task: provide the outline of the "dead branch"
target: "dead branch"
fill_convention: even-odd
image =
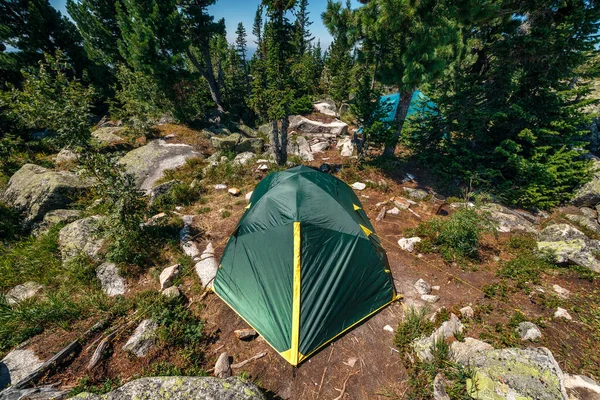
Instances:
[[[343,397],[345,393],[347,383],[350,377],[359,372],[357,370],[356,372],[352,373],[344,380],[340,395],[334,399],[332,400],[341,400]],[[340,389],[335,389],[338,390]]]
[[[232,364],[231,367],[233,369],[237,369],[241,368],[247,364],[255,360],[259,359],[263,357],[268,353],[266,352],[262,352],[264,353],[260,353],[246,360],[236,364]]]

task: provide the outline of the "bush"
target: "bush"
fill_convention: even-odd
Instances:
[[[290,115],[302,115],[311,113],[313,110],[313,104],[312,100],[310,96],[306,95],[301,97],[292,99],[292,100],[289,106],[289,111]]]
[[[17,211],[1,202],[0,203],[0,241],[11,240],[15,238],[20,231],[20,217]]]
[[[435,217],[427,221],[422,222],[416,228],[409,230],[409,235],[416,235],[426,239],[417,245],[420,251],[429,252],[436,250],[440,252],[445,261],[449,262],[454,260],[467,259],[476,260],[479,256],[480,243],[482,234],[486,232],[496,232],[494,225],[486,215],[473,208],[461,208],[449,217],[445,218],[441,217]]]
[[[174,209],[177,206],[186,206],[191,204],[198,200],[202,192],[199,187],[193,188],[184,183],[179,183],[170,188],[167,192],[155,198],[150,207],[150,213],[155,214],[162,211],[166,211]]]

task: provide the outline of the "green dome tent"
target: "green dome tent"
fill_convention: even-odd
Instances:
[[[252,327],[291,364],[296,366],[325,345],[396,299],[396,295],[386,255],[360,202],[350,187],[333,176],[302,166],[268,175],[255,188],[245,213],[228,241],[214,283],[214,292]]]

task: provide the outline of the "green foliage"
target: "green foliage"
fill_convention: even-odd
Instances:
[[[0,99],[0,106],[7,108],[7,115],[22,128],[43,130],[48,129],[56,134],[53,139],[58,146],[83,146],[89,141],[90,135],[89,127],[90,123],[92,100],[95,91],[90,87],[86,87],[79,81],[71,77],[71,68],[62,52],[57,52],[56,56],[45,54],[45,62],[40,62],[39,70],[32,72],[24,72],[25,79],[20,90],[14,88]]]
[[[79,379],[76,386],[69,392],[69,396],[72,397],[84,392],[89,393],[101,395],[110,392],[119,387],[123,384],[120,378],[113,379],[107,378],[106,380],[97,382],[92,379],[89,375],[85,375],[84,377]]]
[[[115,97],[117,102],[113,107],[113,114],[124,119],[126,124],[135,132],[141,135],[148,134],[151,130],[153,125],[165,114],[172,114],[172,105],[157,81],[151,76],[140,71],[133,71],[124,65],[120,65],[117,72],[118,86]]]
[[[434,324],[427,318],[428,308],[420,308],[418,309],[411,307],[406,312],[403,321],[399,324],[395,334],[394,343],[400,350],[402,354],[409,350],[409,346],[414,340],[424,336],[430,335],[434,329]]]
[[[518,13],[493,12],[463,31],[463,40],[472,51],[460,55],[445,77],[429,85],[428,93],[439,108],[435,116],[425,116],[416,121],[414,133],[407,137],[407,143],[419,160],[435,170],[441,181],[461,180],[463,184],[490,190],[511,204],[526,207],[550,208],[568,200],[576,187],[589,178],[589,162],[581,157],[582,137],[588,119],[582,112],[590,102],[586,97],[590,86],[575,80],[582,66],[595,55],[600,6],[594,3],[561,4],[551,8],[534,2],[523,4]],[[491,6],[511,10],[511,3],[500,1]]]
[[[199,188],[190,188],[190,185],[183,183],[178,183],[172,187],[165,193],[156,197],[152,203],[149,210],[150,214],[156,214],[163,211],[168,211],[173,209],[177,206],[186,206],[191,204],[198,200],[202,192]]]
[[[21,230],[20,227],[20,217],[18,212],[12,208],[0,201],[0,242],[4,241],[8,241],[14,239]]]
[[[435,217],[429,220],[421,222],[416,228],[410,230],[409,235],[414,235],[424,237],[424,241],[418,244],[420,251],[428,250],[428,246],[431,245],[433,250],[439,251],[443,258],[448,262],[457,260],[466,259],[477,260],[479,256],[480,241],[482,234],[488,232],[495,232],[494,225],[485,214],[473,208],[462,208],[447,218],[439,217]]]
[[[532,251],[520,252],[514,259],[503,263],[497,273],[498,276],[513,279],[516,283],[516,287],[523,289],[527,288],[528,284],[539,284],[543,272],[554,267],[552,259],[542,254],[538,254]]]
[[[298,97],[293,99],[289,106],[290,110],[290,114],[296,115],[298,114],[302,115],[303,114],[310,114],[313,110],[313,103],[310,96],[304,96]]]

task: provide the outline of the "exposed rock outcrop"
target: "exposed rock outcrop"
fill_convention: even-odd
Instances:
[[[25,300],[36,296],[42,289],[43,285],[30,281],[16,286],[7,292],[5,297],[7,301],[10,305],[19,303]]]
[[[24,224],[29,228],[34,222],[41,221],[46,213],[53,210],[64,208],[83,190],[91,186],[91,182],[80,177],[70,172],[57,172],[32,164],[24,164],[10,179],[6,189],[0,198],[21,213],[24,217]]]
[[[234,152],[236,154],[246,152],[252,152],[258,154],[262,153],[264,146],[264,140],[260,138],[251,138],[245,137],[238,133],[234,133],[227,136],[215,136],[211,137],[211,142],[216,151]]]
[[[533,233],[537,232],[534,225],[538,219],[531,214],[510,209],[499,204],[488,204],[480,208],[482,211],[490,214],[489,217],[498,224],[497,228],[499,232],[506,232],[523,231]]]
[[[21,380],[40,367],[43,363],[32,350],[25,349],[19,349],[9,352],[0,362],[0,390],[9,385],[13,385]]]
[[[265,400],[259,389],[251,383],[235,377],[224,379],[209,377],[151,377],[138,379],[130,382],[115,390],[104,395],[96,395],[88,393],[82,393],[74,398],[78,399],[99,400],[151,400],[159,398],[174,400]]]
[[[582,232],[568,224],[555,224],[549,226],[540,232],[537,244],[538,250],[543,251],[549,251],[555,254],[557,263],[568,264],[576,264],[600,273],[600,261],[595,257],[595,253],[600,251],[600,241],[590,239]]]
[[[116,265],[112,263],[105,262],[98,266],[96,270],[96,275],[100,282],[102,290],[107,296],[115,296],[124,294],[126,290],[126,283],[124,278],[119,275],[119,271]]]
[[[63,261],[78,255],[81,253],[88,256],[92,259],[98,261],[100,252],[106,240],[101,237],[101,226],[105,217],[99,216],[91,216],[73,222],[62,228],[59,233],[59,244]]]
[[[95,130],[91,135],[97,146],[103,149],[114,148],[120,148],[127,147],[127,142],[120,136],[118,136],[118,133],[124,131],[125,128],[121,127],[105,127]]]
[[[121,158],[119,163],[125,166],[126,172],[134,175],[137,187],[144,192],[149,193],[157,181],[163,177],[165,171],[175,169],[184,165],[187,159],[201,157],[200,153],[195,152],[191,146],[184,144],[169,144],[164,141],[159,139],[153,141],[146,145],[131,151]]]
[[[32,233],[37,236],[47,232],[53,226],[60,223],[69,223],[81,218],[82,211],[78,210],[62,209],[56,209],[58,210],[53,210],[45,214],[43,219],[40,223],[36,224],[34,228]]]
[[[151,319],[146,319],[141,322],[123,347],[123,349],[132,353],[138,357],[145,357],[150,349],[155,345],[157,338],[156,331],[158,328],[158,324]]]
[[[346,134],[348,130],[348,124],[338,120],[328,123],[318,121],[314,121],[302,116],[297,115],[290,117],[289,130],[294,130],[305,135],[316,136],[327,138],[334,138],[334,137]]]

